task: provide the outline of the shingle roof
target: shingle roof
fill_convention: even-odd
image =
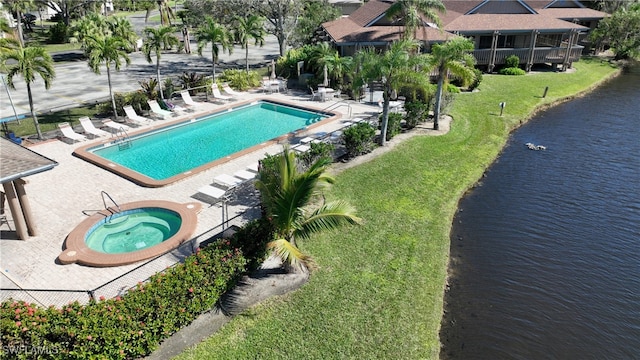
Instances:
[[[598,19],[603,18],[609,16],[607,13],[588,8],[548,8],[537,10],[540,14],[545,16],[560,19]]]
[[[513,31],[523,31],[535,29],[542,31],[560,30],[565,31],[573,29],[582,30],[589,30],[586,27],[562,20],[536,14],[473,14],[459,17],[445,26],[445,31],[458,32],[475,32],[484,30]]]
[[[380,15],[384,14],[391,5],[389,1],[370,0],[354,11],[349,17],[353,22],[363,27],[368,25],[374,20],[381,16]]]
[[[57,162],[39,154],[29,149],[16,144],[9,140],[4,138],[0,138],[0,183],[8,182],[13,180],[31,175],[48,170],[59,164]]]

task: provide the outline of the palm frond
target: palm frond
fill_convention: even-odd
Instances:
[[[284,263],[293,268],[303,271],[314,268],[315,264],[309,256],[303,253],[294,245],[290,242],[284,239],[279,239],[271,241],[267,244],[267,248],[273,250],[277,256],[281,258]]]
[[[312,234],[327,230],[335,229],[344,225],[356,225],[361,223],[363,220],[355,215],[356,209],[349,204],[343,201],[333,201],[318,208],[310,214],[300,223],[296,225],[296,230],[294,236],[302,238],[307,238]]]

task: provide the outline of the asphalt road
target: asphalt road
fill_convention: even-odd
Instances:
[[[93,73],[85,60],[81,60],[81,52],[77,51],[64,54],[52,54],[57,61],[55,66],[56,77],[47,91],[43,81],[39,78],[31,84],[34,104],[37,113],[44,113],[89,103],[95,103],[108,99],[109,91],[106,68],[102,67],[101,76]],[[211,46],[204,48],[201,57],[197,52],[197,46],[192,36],[191,46],[192,54],[169,52],[162,54],[160,70],[162,79],[169,76],[178,84],[177,78],[184,72],[194,72],[210,76],[212,69]],[[141,52],[129,54],[132,63],[118,72],[112,71],[112,85],[114,92],[127,92],[141,89],[138,81],[156,77],[155,63],[148,63]],[[4,85],[0,85],[0,119],[14,115],[10,99],[18,114],[29,114],[29,106],[26,85],[21,77],[14,78],[15,90],[9,89],[9,95]],[[268,36],[263,47],[249,46],[249,61],[251,67],[265,65],[280,55],[276,37]],[[218,73],[227,68],[244,69],[245,50],[236,45],[231,54],[220,54],[220,61],[217,67]],[[144,14],[130,16],[131,20],[137,30],[154,24],[144,24]]]

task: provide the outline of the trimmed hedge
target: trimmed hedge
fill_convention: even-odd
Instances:
[[[139,283],[124,296],[106,300],[102,298],[84,305],[75,302],[60,308],[52,307],[46,308],[20,301],[4,301],[0,307],[0,327],[3,350],[0,359],[27,359],[31,358],[48,359],[130,359],[148,355],[165,339],[213,307],[222,295],[233,287],[245,270],[247,262],[240,249],[232,247],[229,241],[223,240],[204,248],[177,265],[153,276],[145,283]]]

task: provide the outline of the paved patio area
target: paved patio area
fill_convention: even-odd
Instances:
[[[75,300],[85,302],[89,299],[87,291],[99,288],[93,295],[110,297],[178,261],[191,252],[191,245],[174,251],[106,286],[101,286],[138,267],[141,263],[109,268],[92,268],[76,264],[62,265],[56,263],[56,259],[61,252],[66,235],[85,218],[83,211],[104,209],[101,191],[105,191],[119,204],[143,200],[166,200],[180,203],[199,202],[204,206],[198,215],[198,226],[192,242],[203,241],[220,232],[222,220],[222,208],[217,205],[211,206],[194,198],[198,188],[213,183],[213,178],[221,174],[232,174],[261,159],[265,153],[274,154],[282,150],[282,144],[275,144],[243,156],[175,183],[159,188],[142,187],[72,155],[74,148],[87,145],[87,141],[71,145],[59,140],[51,140],[29,147],[33,150],[60,163],[52,170],[28,177],[26,189],[37,224],[38,235],[25,241],[16,240],[11,214],[7,211],[10,223],[0,225],[0,287],[4,289],[16,289],[16,291],[2,291],[1,300],[11,297],[45,305],[60,305]],[[348,101],[348,106],[337,106],[334,111],[342,113],[343,117],[311,131],[333,131],[343,126],[351,110],[351,117],[362,117],[377,113],[379,107]],[[336,101],[318,102],[310,101],[308,96],[276,93],[272,94],[253,92],[247,94],[245,99],[264,97],[288,101],[320,110],[332,106]],[[227,215],[231,218],[249,208],[257,199],[243,198],[229,203]],[[255,211],[237,219],[234,223],[241,223],[258,215]],[[77,292],[25,291],[19,289],[62,290],[73,290]],[[206,104],[210,108],[214,108],[214,104]]]

